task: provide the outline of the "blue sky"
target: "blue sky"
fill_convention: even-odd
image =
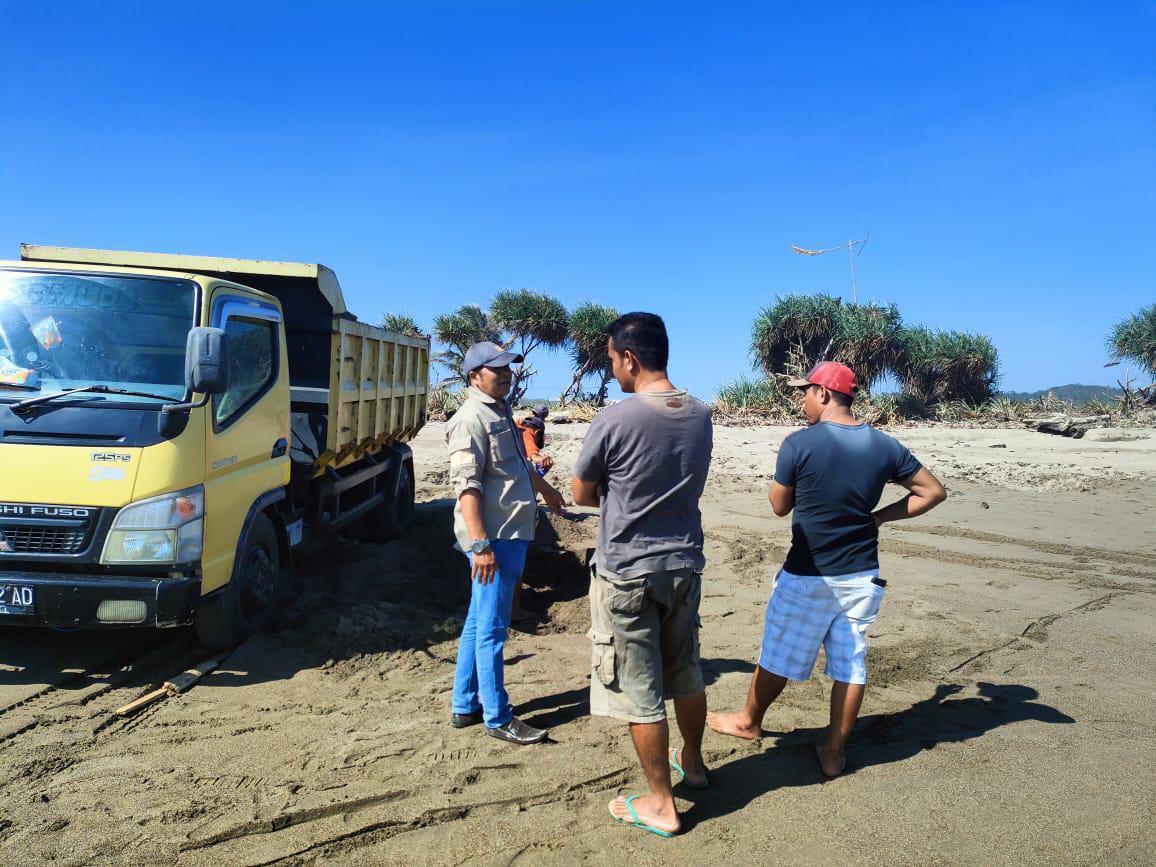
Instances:
[[[818,247],[871,233],[858,265],[860,298],[898,303],[907,322],[988,333],[1002,354],[1005,388],[1027,390],[1069,382],[1110,383],[1102,340],[1113,322],[1156,299],[1156,10],[1152,3],[659,3],[622,1],[544,3],[0,3],[9,25],[0,74],[0,256],[15,258],[19,241],[322,262],[337,270],[351,307],[364,320],[403,310],[428,326],[435,315],[510,286],[546,290],[570,306],[585,300],[664,314],[673,338],[672,378],[701,396],[750,369],[746,348],[753,314],[780,293],[819,291],[850,294],[846,257],[796,257],[787,244]],[[568,380],[565,356],[540,359],[535,394],[556,395]]]

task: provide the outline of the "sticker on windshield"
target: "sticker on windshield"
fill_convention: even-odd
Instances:
[[[0,383],[4,383],[16,385],[35,385],[36,370],[21,367],[4,356],[0,356]]]
[[[56,321],[50,314],[31,326],[31,330],[41,347],[46,351],[54,349],[63,343],[63,339]]]
[[[19,288],[18,300],[32,306],[53,307],[63,309],[92,309],[119,313],[132,312],[137,306],[137,300],[130,291],[125,291],[125,286],[113,284],[97,279],[85,279],[68,275],[50,275],[29,280]]]

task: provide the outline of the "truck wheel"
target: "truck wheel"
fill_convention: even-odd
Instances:
[[[397,539],[404,535],[413,519],[415,493],[412,472],[408,463],[403,463],[400,472],[398,497],[393,500],[385,500],[369,514],[369,540],[380,545]]]
[[[195,623],[198,639],[207,647],[225,649],[233,647],[269,625],[278,599],[282,577],[278,536],[272,522],[262,513],[253,518],[236,571],[222,591],[198,610]]]

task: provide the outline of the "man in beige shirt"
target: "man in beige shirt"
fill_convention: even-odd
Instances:
[[[534,536],[538,508],[535,493],[540,493],[551,511],[560,512],[564,504],[561,494],[536,473],[527,459],[506,398],[513,382],[509,364],[522,362],[522,356],[506,351],[492,342],[475,343],[464,356],[469,386],[468,398],[447,425],[446,434],[452,481],[458,498],[454,514],[455,545],[471,560],[472,598],[459,644],[454,683],[451,724],[458,729],[484,721],[488,735],[519,745],[541,742],[548,734],[515,718],[504,686],[503,653],[510,620],[514,588],[520,580],[530,542]]]

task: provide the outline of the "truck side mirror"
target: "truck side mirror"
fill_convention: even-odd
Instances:
[[[228,388],[228,358],[226,334],[223,329],[211,327],[194,327],[188,332],[186,359],[186,386],[193,392],[211,395],[223,393]]]

